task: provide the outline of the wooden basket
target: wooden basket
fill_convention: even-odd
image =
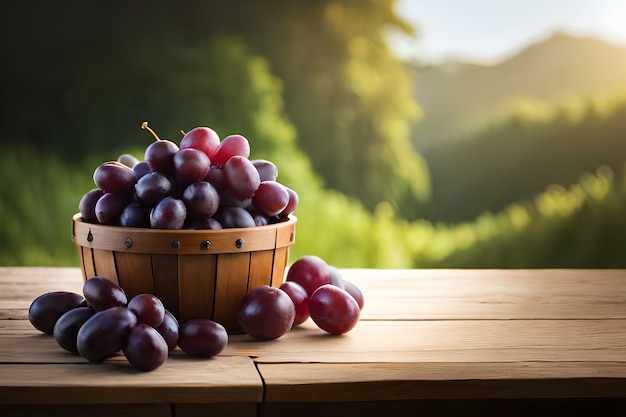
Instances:
[[[283,280],[289,253],[289,247],[295,243],[295,227],[297,219],[292,216],[282,222],[265,226],[216,230],[168,230],[109,226],[84,222],[79,214],[74,214],[72,221],[72,239],[77,246],[84,280],[99,275],[118,283],[125,291],[129,299],[140,293],[150,293],[159,297],[167,309],[175,315],[181,323],[194,318],[206,318],[219,322],[232,334],[242,332],[236,321],[236,312],[241,299],[251,290],[263,285],[280,286]]]

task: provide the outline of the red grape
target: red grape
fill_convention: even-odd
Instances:
[[[125,344],[122,350],[125,356],[131,365],[137,369],[143,371],[150,371],[155,369],[162,365],[167,359],[169,350],[166,342],[159,332],[152,327],[144,323],[139,323],[132,328],[129,333]]]
[[[240,156],[244,158],[248,158],[250,154],[250,148],[248,140],[243,136],[234,134],[236,135],[230,135],[223,139],[220,143],[213,155],[210,156],[212,164],[218,166],[224,166],[232,156]]]
[[[78,349],[76,344],[78,332],[84,323],[96,313],[96,311],[89,307],[78,307],[68,311],[59,318],[54,326],[53,335],[59,346],[68,351],[75,354],[78,354]]]
[[[297,207],[299,202],[299,198],[297,193],[289,187],[285,187],[289,195],[289,201],[287,205],[283,211],[279,214],[279,217],[284,218],[288,217],[288,216],[294,212]]]
[[[263,159],[250,160],[259,173],[261,181],[276,181],[278,174],[278,170],[276,166],[273,162]]]
[[[196,127],[185,134],[182,139],[180,145],[180,149],[193,148],[201,151],[210,158],[214,154],[220,143],[220,139],[217,133],[213,129],[206,127]]]
[[[136,175],[132,168],[115,161],[106,162],[97,167],[93,176],[94,181],[97,187],[103,191],[109,193],[127,193],[132,192],[134,186],[137,181]]]
[[[163,304],[159,298],[152,294],[143,293],[145,294],[139,294],[130,299],[128,303],[127,308],[133,312],[137,317],[137,321],[140,323],[144,323],[155,328],[163,322],[165,314],[165,309]]]
[[[53,334],[55,324],[60,317],[68,311],[78,307],[85,301],[84,296],[72,292],[62,291],[53,291],[38,296],[31,304],[28,311],[28,318],[31,324],[37,329],[47,334]]]
[[[226,187],[237,199],[242,200],[253,197],[260,184],[260,177],[258,172],[249,160],[242,156],[233,156],[225,164],[222,169],[224,176],[224,183]]]
[[[344,280],[344,288],[356,301],[359,306],[360,309],[362,309],[364,305],[364,297],[361,290],[354,284],[351,282]]]
[[[247,294],[242,300],[237,310],[237,320],[243,331],[252,337],[261,340],[270,340],[279,338],[285,334],[290,330],[294,323],[296,312],[294,304],[287,293],[277,288],[265,285],[256,288]]]
[[[293,326],[301,324],[307,320],[310,316],[309,309],[309,297],[305,289],[300,285],[293,281],[286,281],[281,284],[280,289],[284,291],[291,299],[295,307],[295,316]]]
[[[193,182],[202,180],[208,173],[210,168],[211,163],[209,158],[203,151],[191,148],[185,148],[187,149],[182,149],[175,153],[174,158],[174,164],[175,176],[184,183],[188,184]]]
[[[121,306],[126,306],[128,301],[124,290],[118,285],[112,281],[102,276],[94,276],[94,277],[87,279],[83,285],[83,294],[87,304],[98,312],[112,307]]]
[[[193,356],[209,358],[218,354],[223,350],[228,341],[228,335],[224,327],[220,324],[214,321],[206,319],[193,319],[184,323],[180,328],[178,344],[183,351]]]
[[[310,297],[319,286],[331,283],[330,276],[330,269],[327,263],[320,257],[313,255],[305,255],[294,262],[290,267],[287,273],[286,280],[289,281],[294,281],[302,286],[307,292]]]
[[[182,229],[186,218],[186,208],[184,202],[169,196],[159,202],[152,210],[150,214],[150,224],[152,228],[159,229]]]
[[[330,272],[330,283],[340,288],[345,289],[345,283],[339,269],[334,266],[329,266]]]
[[[131,311],[124,307],[119,306],[100,311],[96,313],[84,323],[78,332],[77,337],[77,348],[80,355],[91,362],[99,362],[112,356],[123,348],[131,329],[137,324],[137,318]]]
[[[275,216],[283,212],[289,202],[289,194],[284,186],[274,181],[262,181],[252,198],[252,204],[261,211],[270,217]]]
[[[88,192],[84,194],[79,203],[79,210],[84,221],[91,222],[99,222],[96,216],[95,207],[97,202],[104,194],[103,190],[97,189],[93,189]]]
[[[318,288],[311,296],[309,302],[309,309],[312,320],[323,330],[331,334],[338,335],[346,333],[356,326],[358,322],[360,313],[360,309],[355,299],[346,291],[331,284],[327,284]]]
[[[210,183],[215,187],[217,191],[221,193],[225,188],[223,171],[220,167],[212,166],[207,174],[203,180]]]

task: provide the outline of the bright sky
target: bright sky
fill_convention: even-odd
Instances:
[[[391,36],[392,48],[402,57],[416,56],[425,60],[439,61],[446,57],[452,57],[483,62],[493,62],[516,52],[528,43],[544,39],[557,29],[575,35],[592,35],[626,48],[626,0],[398,0],[397,12],[406,20],[418,27],[418,37],[414,39],[403,36]]]

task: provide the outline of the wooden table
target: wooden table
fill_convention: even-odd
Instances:
[[[243,335],[231,336],[227,348],[218,357],[208,360],[194,359],[181,352],[174,352],[163,366],[148,374],[134,370],[121,355],[98,365],[63,351],[52,338],[34,329],[27,319],[27,309],[34,298],[45,292],[58,290],[81,291],[82,279],[78,268],[4,268],[0,268],[0,416],[149,416],[153,417],[222,416],[325,416],[512,415],[626,415],[626,270],[387,270],[343,269],[344,277],[362,287],[366,300],[359,324],[347,336],[327,336],[310,321],[276,341],[260,342]]]

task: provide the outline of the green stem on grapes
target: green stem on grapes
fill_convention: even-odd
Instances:
[[[186,133],[185,131],[181,129],[180,131],[183,136],[187,134]]]
[[[148,122],[147,121],[143,121],[145,122],[142,122],[141,127],[142,129],[147,130],[153,135],[156,141],[157,141],[161,140],[155,132],[148,126]]]

